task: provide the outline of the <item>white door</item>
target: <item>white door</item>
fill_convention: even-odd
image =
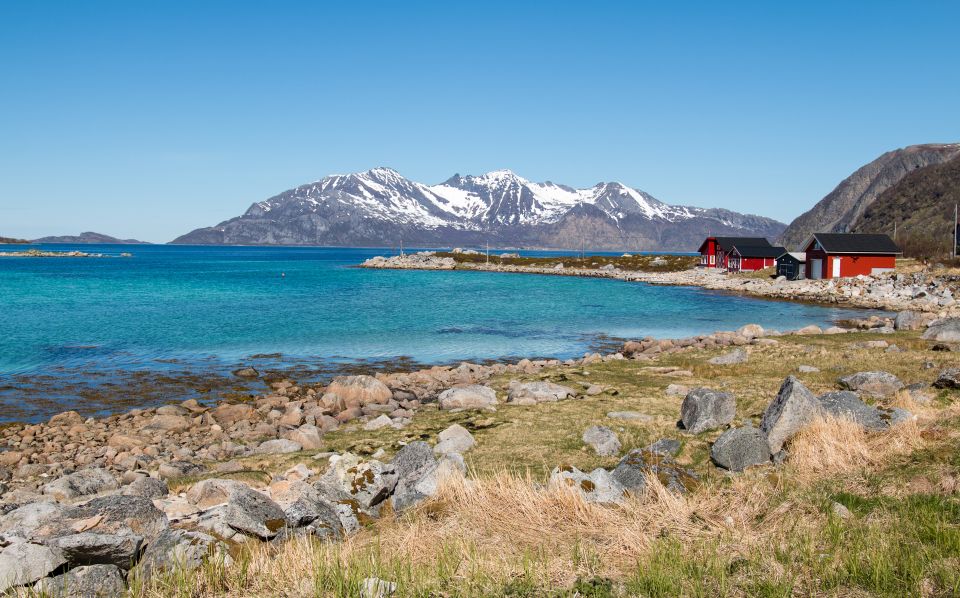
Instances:
[[[833,257],[832,274],[832,278],[840,278],[841,261],[841,257]]]
[[[822,267],[823,261],[819,259],[811,259],[811,279],[822,279]]]

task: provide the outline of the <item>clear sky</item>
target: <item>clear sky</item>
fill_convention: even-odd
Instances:
[[[616,179],[671,203],[722,207],[789,220],[810,207],[853,170],[888,150],[916,143],[960,141],[960,2],[411,2],[73,1],[5,0],[0,7],[0,235],[30,237],[92,231],[159,242],[240,214],[253,202],[328,174],[389,165],[412,179],[434,184],[452,176],[508,167],[526,178],[583,186]]]

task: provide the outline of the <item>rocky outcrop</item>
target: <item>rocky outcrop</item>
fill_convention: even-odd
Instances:
[[[896,376],[886,372],[859,372],[851,375],[841,377],[838,381],[841,388],[877,398],[884,398],[892,396],[905,386]]]
[[[727,425],[732,422],[736,412],[736,401],[732,394],[705,388],[696,388],[687,394],[681,406],[681,420],[685,430],[693,434],[698,434],[705,431],[718,428]]]
[[[816,397],[795,377],[790,376],[783,383],[776,398],[768,406],[764,413],[761,421],[760,430],[766,437],[771,454],[779,452],[783,447],[784,443],[801,429],[822,414],[822,409]]]

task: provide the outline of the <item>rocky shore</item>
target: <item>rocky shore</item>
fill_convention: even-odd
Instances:
[[[70,258],[102,258],[115,257],[110,255],[99,253],[93,253],[78,251],[46,251],[34,249],[23,251],[0,251],[0,257],[20,257],[43,258],[72,257]],[[122,253],[119,257],[131,257],[130,253]]]
[[[290,380],[271,383],[271,391],[250,401],[204,406],[193,400],[93,420],[70,410],[37,425],[12,425],[0,430],[0,593],[12,587],[45,591],[68,586],[76,597],[96,591],[119,592],[133,579],[198,566],[212,558],[229,565],[235,546],[307,536],[339,541],[378,518],[385,507],[398,514],[434,496],[443,478],[465,474],[464,455],[477,443],[467,428],[454,423],[432,437],[402,436],[390,461],[383,449],[358,444],[350,452],[325,452],[325,436],[340,429],[372,434],[385,429],[402,431],[424,412],[476,412],[465,424],[482,430],[486,415],[504,406],[528,407],[615,393],[615,389],[592,383],[556,384],[545,379],[560,368],[584,369],[617,361],[655,362],[661,357],[719,348],[727,351],[709,360],[712,366],[727,367],[748,361],[747,349],[778,345],[780,337],[872,333],[878,338],[857,344],[862,348],[893,350],[882,337],[895,331],[924,330],[921,341],[939,351],[954,351],[960,343],[960,320],[943,313],[902,312],[895,319],[876,317],[825,330],[813,326],[785,333],[748,325],[734,331],[674,340],[643,339],[627,342],[619,352],[567,360],[524,360],[508,364],[440,366],[410,373],[340,376],[324,386],[299,385]],[[905,391],[918,402],[930,402],[930,384],[910,385],[883,371],[854,372],[838,379],[839,391],[814,396],[797,378],[788,377],[763,414],[759,425],[731,427],[738,410],[732,394],[713,388],[687,388],[681,384],[691,372],[652,364],[645,369],[676,381],[665,392],[685,397],[678,415],[687,434],[728,428],[712,445],[710,460],[723,470],[740,471],[751,466],[784,462],[784,444],[817,416],[847,416],[870,430],[883,431],[913,417],[907,410],[873,404]],[[652,474],[668,489],[682,493],[696,490],[699,474],[674,460],[680,444],[667,438],[622,456],[614,467],[585,471],[557,463],[549,482],[580,491],[587,502],[618,503],[643,490]],[[592,425],[583,435],[583,442],[599,455],[620,456],[621,442],[612,428]],[[248,466],[251,459],[282,459],[287,455],[307,455],[280,474],[265,477]],[[947,368],[939,373],[932,389],[960,388],[960,370]],[[493,377],[510,379],[503,395],[488,384]],[[607,414],[609,418],[627,420],[645,415],[627,411]],[[237,375],[256,376],[256,371],[240,371]]]
[[[606,278],[663,285],[691,286],[764,298],[834,304],[852,307],[895,311],[910,310],[934,313],[946,310],[952,314],[960,314],[960,275],[926,270],[909,273],[885,273],[880,275],[828,280],[808,280],[790,281],[783,278],[754,278],[731,275],[714,269],[696,268],[673,272],[651,272],[623,270],[608,264],[600,268],[570,268],[561,262],[549,267],[477,262],[460,262],[451,257],[441,257],[432,252],[422,252],[403,256],[375,257],[364,262],[360,267],[389,269],[465,270]]]

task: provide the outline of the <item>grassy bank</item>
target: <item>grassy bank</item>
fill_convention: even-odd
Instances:
[[[694,267],[700,260],[699,256],[657,255],[639,255],[625,254],[621,256],[606,256],[588,255],[584,257],[571,256],[553,257],[501,257],[502,251],[489,254],[489,263],[510,266],[521,266],[541,268],[552,268],[559,264],[563,264],[565,268],[595,269],[610,265],[622,270],[652,272],[669,272],[685,270]],[[438,252],[436,257],[451,257],[459,264],[480,264],[487,263],[488,259],[485,253],[471,254],[444,252]]]
[[[864,370],[887,370],[907,382],[931,383],[939,369],[955,362],[954,354],[930,351],[914,332],[882,336],[904,350],[894,354],[879,348],[859,348],[857,343],[882,337],[866,334],[781,337],[776,345],[749,347],[749,363],[735,366],[710,366],[706,360],[719,352],[706,350],[662,356],[654,363],[619,361],[549,369],[534,377],[572,386],[601,385],[602,395],[528,407],[501,406],[496,413],[448,413],[425,408],[406,429],[367,432],[354,425],[327,435],[328,450],[394,454],[402,442],[418,439],[435,440],[438,431],[455,422],[472,429],[478,445],[466,455],[470,480],[449,479],[438,497],[402,517],[386,516],[341,545],[302,540],[279,547],[242,549],[231,568],[212,566],[194,576],[171,578],[150,587],[134,587],[137,595],[290,595],[355,596],[363,578],[377,577],[398,583],[398,596],[622,596],[957,595],[960,591],[960,510],[957,492],[960,464],[960,412],[955,391],[934,391],[930,404],[914,404],[904,392],[890,402],[912,410],[919,418],[886,433],[867,433],[846,421],[826,421],[809,428],[791,444],[789,460],[781,467],[764,466],[731,476],[709,464],[709,447],[720,431],[690,437],[675,427],[682,397],[665,394],[666,385],[708,386],[733,392],[739,404],[736,425],[751,419],[755,424],[787,374],[796,374],[814,393],[834,389],[837,376]],[[617,508],[585,503],[577,494],[543,487],[550,470],[562,462],[586,470],[616,462],[585,449],[579,435],[591,424],[605,424],[617,431],[626,451],[668,436],[684,441],[678,460],[701,475],[700,489],[686,496],[672,495],[651,479],[652,491]],[[300,461],[321,470],[325,463],[311,453],[244,459],[247,480],[264,480]],[[630,410],[647,417],[613,421],[607,413]],[[798,374],[799,365],[815,366],[820,372]],[[502,391],[508,379],[492,381]]]

